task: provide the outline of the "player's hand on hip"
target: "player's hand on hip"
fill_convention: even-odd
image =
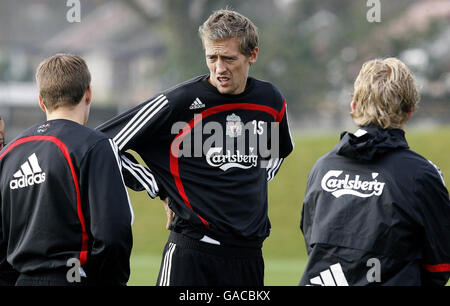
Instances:
[[[173,220],[174,216],[174,212],[170,209],[168,203],[169,203],[169,199],[167,196],[163,202],[167,217],[166,229],[169,230],[170,230],[170,225]]]

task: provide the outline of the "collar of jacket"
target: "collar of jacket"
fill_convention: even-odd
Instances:
[[[360,128],[358,131],[353,134],[348,132],[343,132],[341,135],[341,139],[337,147],[337,154],[342,156],[361,161],[370,161],[375,159],[382,155],[395,150],[408,149],[409,147],[405,138],[405,132],[400,129],[383,129],[375,125],[369,125]]]

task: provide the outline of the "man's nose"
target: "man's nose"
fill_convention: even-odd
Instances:
[[[216,72],[217,74],[221,74],[227,71],[226,64],[223,60],[219,59],[216,64]]]

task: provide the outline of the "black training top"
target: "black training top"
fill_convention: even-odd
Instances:
[[[221,94],[208,81],[208,75],[203,75],[190,80],[153,97],[147,101],[107,122],[98,128],[113,138],[122,153],[130,149],[139,154],[151,171],[137,164],[131,155],[124,154],[122,158],[127,185],[137,190],[145,188],[151,197],[170,197],[170,207],[176,215],[171,229],[197,239],[206,235],[224,244],[248,246],[259,246],[269,234],[270,224],[267,213],[267,184],[276,174],[283,160],[294,149],[287,118],[286,101],[278,90],[268,82],[249,78],[244,92],[238,95]]]
[[[132,235],[131,231],[132,213],[128,197],[119,166],[118,151],[114,144],[106,135],[68,120],[53,120],[32,127],[24,132],[1,151],[0,158],[0,278],[7,278],[11,267],[19,273],[31,273],[62,268],[67,266],[69,259],[77,258],[87,277],[100,283],[119,284],[126,284],[129,277],[129,258],[132,246]]]
[[[330,152],[319,159],[310,172],[303,206],[301,226],[306,242],[309,258],[300,285],[415,285],[437,284],[443,285],[448,281],[450,273],[450,204],[449,195],[439,171],[432,163],[409,148],[402,129],[381,129],[375,126],[360,128],[355,134],[343,133],[340,143]]]

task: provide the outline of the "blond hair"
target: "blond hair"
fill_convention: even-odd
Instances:
[[[247,56],[251,56],[252,52],[258,45],[258,34],[257,27],[246,17],[232,10],[227,9],[223,9],[214,12],[199,28],[199,34],[203,44],[207,41],[205,40],[214,41],[230,39],[236,37],[239,42],[240,52]]]
[[[81,57],[69,54],[56,54],[40,63],[36,73],[36,79],[40,95],[46,108],[51,112],[62,106],[75,106],[80,102],[89,86],[91,81],[91,75],[85,62]]]
[[[375,124],[385,129],[390,128],[402,128],[409,118],[409,113],[414,111],[415,107],[419,101],[420,97],[413,74],[403,62],[396,58],[387,58],[385,59],[376,59],[364,63],[354,84],[354,92],[353,99],[356,109],[350,113],[354,121],[359,126],[365,126],[371,124]]]

